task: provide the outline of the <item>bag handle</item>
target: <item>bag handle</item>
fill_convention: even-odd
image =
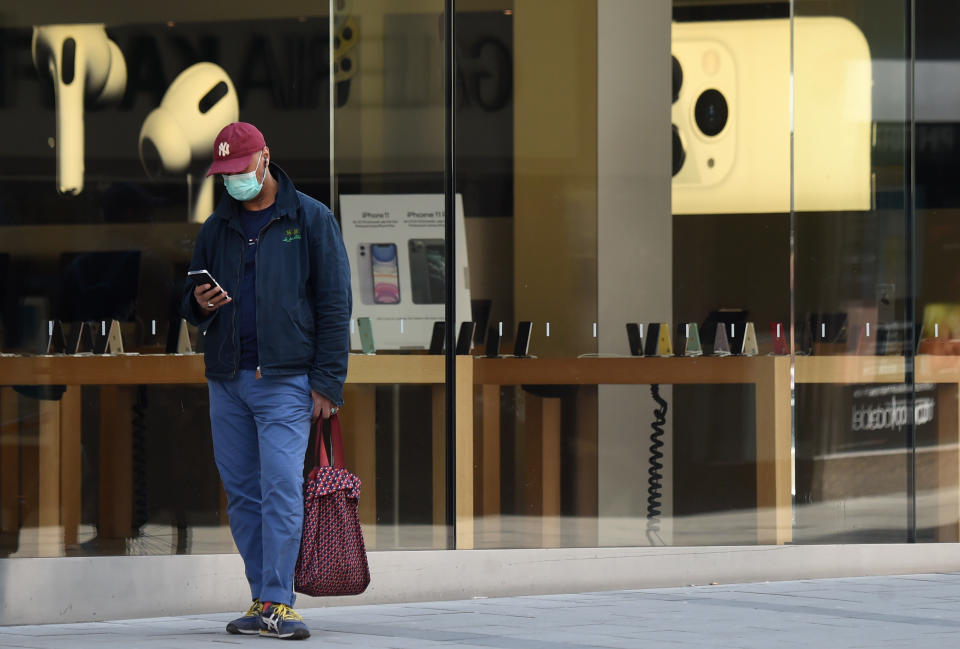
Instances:
[[[341,427],[338,415],[334,414],[329,419],[330,423],[334,468],[344,468],[344,456],[342,434]],[[322,430],[323,418],[317,420],[316,426],[315,449],[314,447],[315,466],[326,467],[332,466],[327,456],[326,445],[322,443]]]

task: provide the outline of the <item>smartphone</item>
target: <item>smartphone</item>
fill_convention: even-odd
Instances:
[[[416,304],[443,304],[445,297],[445,243],[443,239],[409,239],[408,244],[412,301]]]
[[[490,358],[499,358],[500,354],[500,332],[499,327],[495,326],[489,327],[486,343],[486,356]]]
[[[370,244],[366,243],[361,243],[357,245],[356,256],[358,291],[361,304],[370,305],[375,304],[374,299],[372,267],[372,263],[370,253]]]
[[[463,322],[459,330],[456,345],[456,355],[469,355],[471,351],[476,326],[476,322]]]
[[[627,323],[626,328],[631,356],[643,356],[643,347],[642,338],[638,323]]]
[[[648,356],[655,357],[659,355],[659,351],[658,347],[660,332],[660,323],[648,323],[646,330],[645,346],[643,352],[643,356]]]
[[[223,289],[207,270],[202,269],[200,270],[196,270],[188,271],[188,278],[192,279],[195,286],[207,284],[218,289],[223,293]]]
[[[492,300],[488,299],[471,299],[471,314],[476,325],[474,340],[474,346],[482,346],[485,342],[485,336],[489,322]]]
[[[673,345],[674,354],[678,356],[685,356],[686,352],[687,334],[689,330],[687,323],[677,323],[674,330]]]
[[[674,214],[757,213],[785,213],[791,210],[791,193],[798,211],[871,210],[872,61],[868,43],[859,28],[847,19],[835,17],[798,17],[791,19],[685,22],[672,23],[673,87],[672,123],[673,153],[672,209]],[[795,145],[791,155],[791,131]]]
[[[532,329],[532,322],[528,321],[521,321],[518,325],[518,329],[514,347],[514,357],[525,357],[529,355],[530,338]]]
[[[371,319],[368,317],[360,317],[356,319],[359,333],[361,345],[361,350],[363,354],[376,354],[376,349],[373,334]]]
[[[435,321],[433,327],[430,344],[427,352],[432,355],[438,355],[443,354],[445,343],[445,321]]]
[[[375,304],[396,304],[400,302],[400,293],[397,248],[396,244],[390,243],[370,244],[370,250],[373,286],[373,296]]]
[[[740,322],[732,322],[724,325],[718,324],[718,326],[725,326],[728,336],[728,341],[731,352],[734,353],[739,354],[743,346],[744,337],[746,328],[746,321]]]

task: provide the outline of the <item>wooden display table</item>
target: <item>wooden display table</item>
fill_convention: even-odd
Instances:
[[[67,388],[60,399],[39,401],[38,469],[39,477],[38,527],[47,530],[62,529],[62,543],[71,544],[77,540],[81,503],[81,386],[102,385],[100,418],[101,426],[100,534],[110,537],[123,537],[130,532],[132,504],[132,433],[130,413],[134,395],[130,386],[166,384],[205,384],[203,355],[189,355],[47,356],[0,356],[0,386],[25,385],[61,385]],[[434,478],[435,526],[443,531],[445,504],[444,358],[424,355],[350,356],[342,420],[351,440],[347,447],[347,463],[362,479],[367,497],[360,500],[361,520],[368,525],[370,546],[375,546],[376,482],[374,385],[379,384],[434,384],[433,433]],[[458,474],[472,471],[472,425],[471,412],[472,358],[457,359],[467,380],[463,394],[465,415],[459,418],[458,431],[465,442],[458,444]],[[0,496],[5,532],[15,519],[19,462],[17,453],[0,453]],[[0,418],[4,439],[16,439],[18,423],[16,394],[9,388],[0,387]],[[472,489],[458,491],[457,519],[464,546],[472,542]],[[50,553],[58,553],[60,538],[50,545]]]
[[[552,385],[671,384],[751,384],[755,386],[757,521],[757,542],[761,544],[782,544],[792,540],[790,357],[759,357],[521,359],[513,358],[475,360],[474,380],[482,389],[481,454],[484,514],[497,512],[499,508],[499,457],[500,451],[499,386],[529,384]],[[540,427],[539,450],[541,455],[540,488],[545,526],[554,525],[560,513],[560,399],[542,399],[541,411],[533,414]],[[544,529],[545,538],[556,531]]]
[[[457,408],[455,477],[457,548],[474,547],[474,386],[479,386],[482,513],[499,511],[500,385],[751,384],[755,386],[757,521],[757,543],[782,544],[792,540],[790,356],[669,358],[496,359],[457,357],[456,398]],[[108,534],[129,534],[132,490],[130,407],[135,385],[204,383],[202,355],[130,355],[122,356],[0,356],[0,385],[62,385],[67,387],[60,401],[40,401],[38,431],[39,527],[63,530],[60,542],[75,543],[80,516],[80,471],[81,385],[101,385],[101,529]],[[421,355],[351,355],[341,417],[350,437],[347,462],[363,479],[366,497],[361,499],[361,518],[374,536],[376,520],[375,384],[432,384],[434,520],[438,546],[442,548],[447,478],[445,474],[444,357]],[[824,356],[795,358],[795,383],[863,384],[904,382],[905,368],[903,357]],[[560,399],[542,399],[539,412],[530,414],[540,433],[536,442],[541,464],[538,477],[544,518],[557,519],[560,512]],[[922,356],[916,358],[915,381],[938,384],[939,442],[946,446],[960,441],[960,357]],[[0,503],[5,532],[16,506],[19,460],[16,454],[0,452]],[[17,397],[10,388],[0,387],[0,433],[7,442],[18,434]],[[943,524],[956,526],[960,516],[960,486],[956,499],[943,511]]]
[[[0,356],[0,385],[125,385],[156,384],[192,384],[205,383],[203,354],[177,355],[145,355],[130,354],[113,356],[101,355],[52,356]],[[427,384],[444,382],[444,367],[442,357],[421,355],[350,355],[347,383]]]

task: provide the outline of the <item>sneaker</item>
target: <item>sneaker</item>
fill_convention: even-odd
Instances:
[[[259,635],[263,636],[297,640],[309,638],[310,633],[301,616],[290,607],[284,604],[272,603],[264,608],[260,617]]]
[[[259,633],[260,625],[260,617],[263,611],[263,605],[259,599],[255,599],[245,614],[241,617],[229,622],[226,628],[227,632],[231,634],[255,634]]]

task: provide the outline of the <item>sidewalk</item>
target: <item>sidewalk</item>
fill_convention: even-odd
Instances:
[[[293,646],[388,649],[471,648],[517,649],[646,648],[749,648],[822,647],[828,649],[870,647],[923,649],[960,646],[960,574],[929,574],[905,576],[819,580],[472,600],[465,601],[311,609],[301,611],[314,636]],[[0,627],[0,648],[75,649],[111,648],[184,649],[230,645],[266,646],[274,640],[225,634],[224,624],[235,615],[219,614],[82,624]]]

